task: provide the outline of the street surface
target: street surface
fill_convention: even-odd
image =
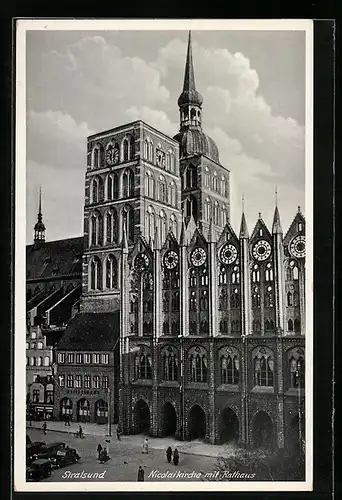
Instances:
[[[71,448],[75,448],[81,457],[79,463],[70,465],[53,471],[51,477],[43,480],[52,482],[95,481],[137,481],[137,472],[140,465],[145,469],[145,481],[207,481],[205,474],[217,470],[217,457],[213,457],[189,454],[183,454],[179,447],[180,460],[178,466],[167,463],[165,452],[168,445],[175,447],[174,441],[165,444],[165,449],[150,449],[148,455],[142,453],[142,446],[145,436],[139,436],[141,442],[139,446],[137,439],[133,442],[123,436],[119,442],[114,435],[110,439],[110,443],[106,443],[106,437],[102,436],[86,435],[84,439],[75,438],[73,434],[51,431],[44,435],[42,430],[30,428],[26,431],[32,441],[44,441],[48,443],[63,441]],[[149,476],[154,470],[160,473],[171,472],[194,473],[202,475],[192,478],[188,477],[161,478]],[[97,458],[97,447],[99,443],[104,447],[109,446],[108,451],[111,458],[106,464],[100,464]],[[87,479],[69,477],[68,471],[73,474],[78,473],[105,473],[103,478],[91,478]]]

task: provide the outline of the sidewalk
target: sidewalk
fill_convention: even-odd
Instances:
[[[226,457],[234,453],[234,447],[231,445],[213,445],[204,443],[198,440],[190,441],[179,441],[172,437],[159,438],[148,436],[150,449],[165,450],[170,445],[177,448],[181,452],[187,454],[198,455],[210,457]],[[79,424],[71,421],[70,426],[65,426],[64,422],[52,421],[47,421],[47,432],[55,431],[75,434],[77,432]],[[89,423],[81,423],[85,437],[90,436],[99,436],[103,437],[108,436],[107,431],[107,425],[101,425]],[[146,436],[138,435],[121,435],[120,444],[135,448],[141,448],[143,440]],[[32,422],[31,426],[27,425],[27,429],[33,428],[42,429],[43,422]],[[112,424],[112,439],[116,440],[116,424]]]

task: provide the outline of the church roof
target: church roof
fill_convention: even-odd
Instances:
[[[119,311],[109,313],[81,313],[75,316],[69,323],[64,334],[59,342],[57,346],[57,350],[92,351],[109,351],[114,349],[116,342],[119,337],[120,330]]]
[[[26,246],[26,259],[27,279],[42,279],[46,278],[79,274],[81,277],[82,269],[83,237],[72,238],[53,241],[48,242],[44,242],[38,247],[34,244]]]
[[[180,158],[193,155],[199,154],[203,154],[218,163],[219,163],[219,155],[218,148],[215,142],[199,128],[189,128],[180,132],[174,136],[174,139],[178,141],[180,145]]]

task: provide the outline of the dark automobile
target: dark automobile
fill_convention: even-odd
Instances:
[[[67,448],[63,450],[58,450],[55,457],[51,459],[52,466],[55,468],[59,468],[68,465],[77,463],[80,458],[80,457],[75,449]]]
[[[50,443],[46,445],[40,449],[39,453],[37,453],[36,458],[41,459],[51,459],[55,457],[58,450],[62,450],[65,449],[65,445],[66,446],[64,442],[53,442],[55,443]]]
[[[26,448],[26,455],[27,463],[30,464],[42,450],[46,447],[46,443],[44,442],[31,442],[31,444],[27,445]]]
[[[33,461],[31,465],[26,471],[26,477],[27,481],[36,481],[51,476],[52,467],[50,462],[51,461],[42,459],[38,459]]]

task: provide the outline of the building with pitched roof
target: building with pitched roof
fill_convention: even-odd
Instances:
[[[203,98],[197,90],[195,82],[191,37],[189,33],[183,89],[179,98],[180,131],[171,138],[140,120],[91,135],[87,142],[84,219],[84,244],[80,314],[71,320],[64,336],[58,344],[56,372],[60,380],[55,405],[55,414],[76,421],[98,421],[97,401],[101,400],[101,417],[118,418],[123,433],[149,432],[152,436],[173,435],[180,439],[202,438],[211,443],[237,441],[244,446],[265,446],[283,448],[304,441],[305,336],[305,219],[299,208],[287,233],[283,235],[279,211],[276,205],[272,228],[268,228],[260,214],[250,235],[243,212],[239,234],[235,233],[230,223],[230,172],[221,162],[217,145],[203,130],[202,112]],[[110,378],[102,382],[102,375]]]

